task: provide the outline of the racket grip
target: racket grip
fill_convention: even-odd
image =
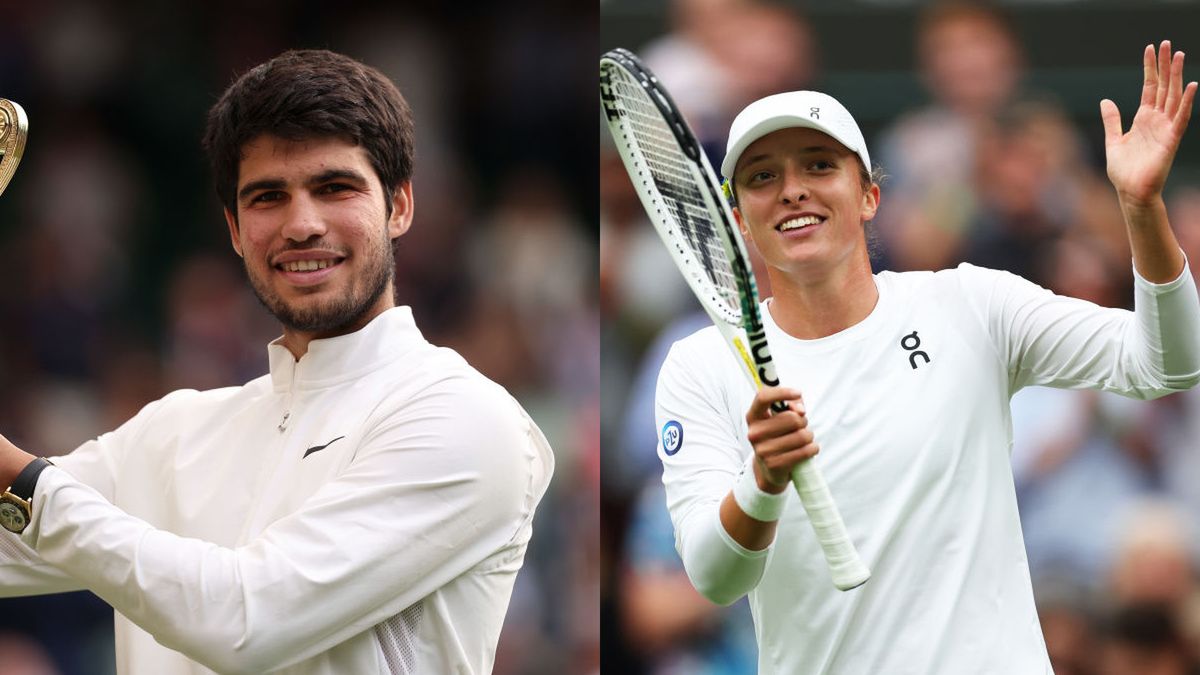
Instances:
[[[870,571],[862,561],[847,532],[843,521],[821,472],[816,464],[811,461],[805,461],[798,464],[793,472],[793,482],[811,522],[830,569],[833,582],[838,589],[844,591],[858,587],[870,579]]]

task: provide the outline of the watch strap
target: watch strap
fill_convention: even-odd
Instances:
[[[8,491],[14,495],[28,502],[31,501],[39,476],[48,467],[53,465],[47,458],[39,457],[28,464],[16,477]]]

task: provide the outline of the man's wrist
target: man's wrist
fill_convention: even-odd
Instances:
[[[11,485],[16,478],[36,457],[18,448],[5,438],[0,435],[0,491]]]
[[[18,534],[23,533],[31,523],[33,512],[33,497],[40,474],[52,464],[46,458],[36,458],[25,466],[13,480],[11,486],[0,495],[0,526],[9,531]]]

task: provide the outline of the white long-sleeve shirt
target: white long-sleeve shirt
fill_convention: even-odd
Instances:
[[[1153,398],[1200,383],[1200,303],[1188,269],[1174,282],[1157,286],[1136,278],[1135,313],[1057,296],[1013,275],[965,265],[937,273],[882,273],[875,276],[880,299],[866,320],[832,336],[802,341],[781,331],[763,306],[766,328],[781,384],[801,390],[820,452],[817,458],[852,539],[873,575],[865,585],[845,593],[835,589],[802,505],[792,490],[773,543],[764,553],[744,550],[722,531],[717,510],[750,453],[745,416],[754,392],[713,327],[676,343],[662,369],[657,394],[657,424],[668,432],[658,446],[678,548],[697,588],[724,602],[748,592],[760,647],[760,673],[1010,674],[1051,672],[1036,612],[1012,480],[1010,396],[1028,385],[1101,389],[1139,398]]]
[[[323,675],[421,673],[490,674],[504,613],[525,552],[536,506],[546,489],[554,466],[550,448],[535,424],[502,388],[481,376],[452,351],[425,342],[406,307],[389,310],[355,333],[313,342],[299,362],[279,343],[269,346],[270,374],[240,387],[201,392],[181,390],[147,406],[122,427],[82,446],[40,475],[31,525],[21,536],[0,537],[0,596],[89,588],[116,609],[117,670],[123,675],[192,675],[212,672]]]

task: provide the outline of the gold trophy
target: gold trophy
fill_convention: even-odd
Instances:
[[[22,107],[14,102],[0,98],[0,195],[5,190],[12,178],[23,153],[28,132],[28,119]]]

